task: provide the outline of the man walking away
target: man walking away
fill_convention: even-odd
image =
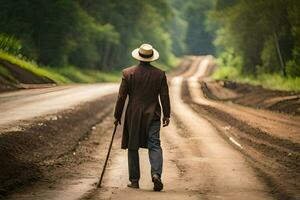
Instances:
[[[140,171],[139,162],[139,148],[148,148],[151,171],[152,181],[154,184],[154,191],[161,191],[163,188],[163,184],[161,180],[163,161],[162,150],[160,143],[161,109],[159,98],[161,102],[163,113],[163,126],[168,126],[170,121],[170,104],[168,87],[165,72],[151,65],[150,62],[157,60],[159,57],[159,53],[150,44],[142,44],[140,47],[132,51],[132,57],[140,61],[138,65],[127,68],[123,70],[123,75],[116,104],[114,116],[115,118],[115,125],[121,124],[121,118],[124,106],[127,96],[129,96],[129,99],[126,111],[122,139],[122,149],[128,149],[128,160],[129,178],[130,182],[127,187],[135,188],[139,188]]]

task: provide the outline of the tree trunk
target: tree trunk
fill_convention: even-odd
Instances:
[[[279,44],[278,39],[277,33],[274,31],[273,37],[274,36],[275,45],[278,57],[280,64],[283,74],[285,77],[287,76],[285,67],[284,60],[283,60]]]

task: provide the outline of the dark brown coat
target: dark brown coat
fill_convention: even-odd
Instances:
[[[123,70],[123,75],[120,87],[114,115],[116,119],[121,119],[122,114],[125,102],[128,94],[129,98],[125,117],[122,140],[122,149],[130,149],[147,148],[147,143],[148,133],[152,120],[160,120],[161,116],[161,107],[159,103],[159,96],[162,105],[164,117],[170,117],[170,104],[168,87],[165,72],[149,64],[143,63],[136,66],[130,67]]]

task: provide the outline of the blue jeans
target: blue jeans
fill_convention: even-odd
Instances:
[[[148,138],[148,150],[149,158],[151,166],[151,175],[158,174],[161,178],[163,161],[162,150],[160,143],[160,121],[153,121],[150,127]],[[138,182],[140,178],[139,154],[138,150],[129,150],[128,148],[128,160],[129,180],[132,182]]]

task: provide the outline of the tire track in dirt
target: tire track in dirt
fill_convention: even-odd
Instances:
[[[230,121],[231,116],[228,118],[223,112],[219,112],[210,107],[202,105],[186,102],[189,103],[192,109],[203,116],[212,123],[215,127],[219,126],[219,132],[223,135],[227,127],[230,127],[226,134],[227,140],[232,136],[237,139],[240,144],[242,144],[243,148],[242,152],[250,159],[253,166],[261,171],[260,173],[273,190],[272,192],[276,194],[279,199],[294,199],[293,196],[297,194],[298,183],[297,182],[299,174],[299,154],[296,147],[291,151],[283,145],[287,142],[283,142],[279,138],[280,146],[272,143],[273,138],[271,140],[266,140],[262,137],[258,138],[252,135],[260,134],[261,130],[250,127],[249,129],[246,129],[250,126],[242,122],[235,123],[239,120]],[[289,195],[291,189],[294,195]],[[290,146],[294,147],[292,142]]]
[[[191,109],[181,99],[181,85],[182,77],[180,76],[172,79],[171,90],[170,89],[173,111],[180,121],[182,123],[188,128],[187,132],[189,133],[187,138],[188,142],[188,146],[193,146],[192,151],[196,151],[192,155],[196,154],[198,159],[188,159],[194,161],[190,168],[186,167],[192,171],[186,170],[190,173],[198,180],[199,186],[198,190],[204,194],[206,198],[211,199],[217,198],[228,199],[242,199],[247,197],[245,196],[252,196],[258,199],[272,199],[264,185],[257,180],[254,172],[247,167],[242,156],[222,139],[213,127],[213,126]],[[201,184],[201,179],[206,180],[205,183]],[[188,152],[185,157],[189,158],[190,156]],[[244,184],[236,184],[241,181]],[[202,188],[206,188],[203,192]],[[198,148],[198,151],[193,150]]]
[[[113,118],[112,114],[113,108],[113,102],[116,98],[116,93],[88,103],[77,107],[77,109],[65,111],[61,113],[56,113],[57,119],[53,120],[53,118],[47,121],[39,121],[36,126],[22,130],[17,133],[6,133],[5,138],[2,134],[0,140],[6,144],[5,151],[12,155],[16,159],[21,160],[21,168],[18,168],[7,175],[9,179],[8,185],[1,181],[3,190],[7,194],[4,199],[75,199],[92,188],[94,183],[98,180],[97,176],[99,173],[106,155],[106,147],[110,140],[111,128],[113,128]],[[14,170],[13,166],[14,162],[10,163],[10,170]],[[16,174],[16,183],[12,182],[15,177],[11,175]],[[11,149],[7,149],[16,147],[20,150]],[[19,177],[20,173],[27,175]],[[20,140],[15,138],[20,136]],[[30,166],[25,168],[22,166]]]
[[[140,167],[141,171],[140,188],[138,190],[125,187],[128,181],[127,162],[127,152],[120,149],[120,140],[116,140],[113,145],[112,156],[103,181],[103,187],[93,191],[85,196],[82,200],[104,200],[108,199],[115,200],[123,199],[121,200],[159,199],[167,199],[178,200],[187,199],[196,200],[203,199],[202,193],[201,195],[195,186],[191,187],[190,180],[186,178],[186,173],[189,169],[183,163],[178,161],[179,154],[175,153],[178,146],[170,144],[167,140],[166,135],[171,133],[175,133],[171,127],[162,129],[161,135],[164,157],[164,167],[162,179],[164,184],[164,190],[161,192],[154,192],[150,174],[150,167],[148,159],[148,152],[144,149],[140,149],[139,153],[140,155]]]
[[[300,130],[300,118],[295,116],[291,116],[270,111],[264,110],[260,110],[230,103],[224,103],[206,99],[204,94],[200,87],[199,80],[203,81],[203,80],[208,78],[202,76],[193,76],[188,78],[188,85],[190,89],[191,96],[194,102],[203,105],[207,105],[216,108],[236,117],[237,118],[247,123],[253,127],[259,128],[265,132],[271,133],[277,137],[283,138],[295,141],[299,143],[300,141],[299,128]],[[209,57],[204,60],[209,60]],[[203,67],[208,65],[204,65]]]
[[[299,115],[300,109],[300,93],[291,91],[282,91],[266,89],[261,86],[256,86],[249,84],[232,81],[226,80],[217,81],[209,80],[201,83],[202,89],[204,93],[208,98],[220,101],[227,103],[232,102],[239,105],[244,106],[251,107],[257,109],[261,109],[274,111],[278,113],[284,113],[290,115]]]
[[[170,199],[174,200],[191,199],[189,200],[203,199],[204,197],[203,193],[200,193],[196,184],[192,184],[190,179],[186,177],[186,173],[192,174],[191,173],[188,166],[184,165],[189,158],[189,154],[177,154],[177,149],[182,149],[182,147],[172,143],[172,139],[169,139],[168,135],[175,136],[176,130],[171,124],[170,127],[162,128],[161,133],[161,137],[164,154],[164,168],[162,178],[164,185],[164,190],[161,192],[153,192],[153,186],[150,175],[150,168],[148,159],[147,150],[140,149],[140,154],[141,176],[140,185],[141,189],[137,190],[131,189],[126,187],[126,183],[128,182],[127,161],[127,157],[126,152],[120,150],[120,143],[119,139],[114,142],[111,159],[104,178],[103,187],[92,192],[84,197],[83,199],[95,200],[114,199],[128,199],[132,200],[137,199],[137,200],[144,199]],[[191,74],[190,68],[186,68],[184,71]],[[179,161],[178,158],[185,158],[184,162]],[[203,178],[198,180],[194,178],[197,183],[202,180],[206,180]],[[190,62],[185,62],[186,66],[190,64]],[[183,151],[189,151],[187,147]],[[193,59],[190,56],[189,59]],[[204,181],[202,185],[205,185]]]
[[[127,172],[127,161],[125,151],[120,151],[120,145],[121,127],[118,128],[117,136],[113,146],[112,154],[103,183],[103,188],[95,189],[93,185],[97,180],[107,149],[113,124],[113,119],[112,115],[107,116],[94,130],[77,145],[74,152],[69,152],[67,156],[58,157],[66,160],[60,164],[55,162],[59,169],[51,170],[44,180],[45,184],[37,181],[34,187],[28,186],[15,196],[11,196],[11,200],[14,197],[32,199],[76,199],[83,195],[85,199],[95,200],[112,199],[170,199],[174,200],[189,199],[213,200],[218,199],[235,200],[254,198],[258,200],[264,200],[273,199],[272,191],[257,177],[255,172],[249,165],[242,154],[227,143],[226,137],[221,137],[217,126],[213,126],[211,122],[190,107],[187,103],[182,100],[182,94],[190,91],[183,91],[182,83],[184,79],[189,77],[196,73],[204,57],[187,57],[195,62],[182,62],[191,66],[178,73],[179,75],[170,81],[170,90],[174,119],[169,127],[161,129],[161,138],[165,156],[163,179],[165,186],[164,192],[152,192],[147,152],[141,151],[142,178],[140,190],[133,190],[126,187],[128,177]],[[112,105],[113,100],[102,106]],[[74,153],[82,159],[74,159]]]
[[[187,81],[183,82],[183,86],[185,93],[183,97],[185,102],[189,103],[187,104],[192,104],[193,107],[200,107],[217,118],[219,119],[223,119],[228,122],[229,125],[238,127],[242,133],[245,133],[245,135],[251,135],[251,136],[269,143],[270,144],[275,145],[283,149],[288,152],[293,152],[295,153],[300,151],[300,144],[287,139],[280,138],[272,136],[272,134],[264,131],[256,127],[254,127],[245,122],[240,120],[226,112],[223,111],[215,107],[207,105],[199,104],[195,103],[190,95],[189,90],[187,83]]]
[[[287,139],[275,137],[273,133],[267,133],[258,128],[259,124],[254,127],[232,114],[220,109],[220,106],[214,106],[218,103],[211,103],[211,101],[200,99],[198,98],[195,102],[189,90],[196,90],[196,84],[192,85],[186,80],[183,84],[183,89],[182,96],[186,103],[190,105],[193,110],[198,113],[212,123],[219,131],[222,135],[227,137],[227,142],[232,135],[242,144],[244,148],[242,152],[247,158],[255,169],[259,171],[259,175],[263,177],[267,184],[273,189],[272,193],[279,199],[295,199],[299,198],[299,186],[298,182],[299,178],[299,165],[300,161],[299,150],[299,143]],[[259,112],[256,116],[260,116]],[[198,90],[201,89],[199,85]],[[298,125],[292,124],[297,127]]]

